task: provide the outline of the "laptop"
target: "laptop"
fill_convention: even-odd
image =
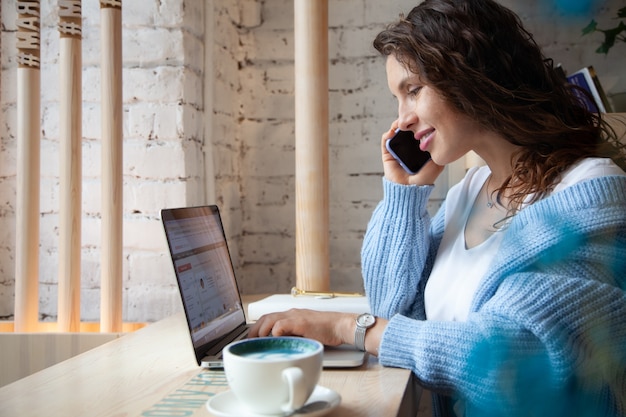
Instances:
[[[161,217],[176,277],[191,340],[197,363],[204,368],[215,369],[223,369],[222,350],[227,344],[246,337],[249,328],[240,295],[218,207],[214,205],[166,209],[161,210]],[[323,367],[356,367],[364,363],[365,354],[349,344],[336,347],[325,347]]]

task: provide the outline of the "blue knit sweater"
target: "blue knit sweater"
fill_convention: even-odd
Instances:
[[[626,416],[626,177],[598,177],[577,184],[527,207],[517,214],[507,229],[499,250],[478,289],[467,322],[425,321],[424,290],[443,233],[445,204],[431,220],[425,208],[433,187],[398,185],[383,179],[384,198],[374,211],[365,236],[362,251],[362,265],[365,287],[374,315],[390,319],[381,342],[378,359],[384,365],[411,369],[424,386],[436,393],[437,415],[446,414],[446,399],[464,401],[466,416],[568,416]]]

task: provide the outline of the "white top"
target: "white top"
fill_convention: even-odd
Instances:
[[[484,242],[472,248],[466,248],[464,231],[472,206],[490,173],[488,166],[470,169],[463,180],[450,190],[446,199],[445,230],[425,291],[425,307],[427,319],[442,321],[466,321],[474,295],[480,283],[501,243],[503,232],[495,232]],[[563,175],[561,181],[555,186],[553,194],[579,182],[596,177],[614,175],[626,175],[610,158],[586,158],[568,169]]]

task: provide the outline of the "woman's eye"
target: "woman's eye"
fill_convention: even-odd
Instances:
[[[421,89],[421,87],[417,87],[413,88],[408,91],[408,95],[413,97],[417,95]]]

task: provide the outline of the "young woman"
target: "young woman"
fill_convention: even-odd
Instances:
[[[253,329],[252,335],[299,335],[315,338],[327,344],[354,343],[377,355],[382,365],[409,368],[435,395],[435,415],[478,416],[626,416],[626,157],[624,148],[599,116],[582,108],[571,87],[552,67],[514,13],[491,0],[426,0],[378,35],[373,45],[386,59],[388,86],[398,103],[398,118],[381,139],[384,197],[373,213],[363,244],[362,263],[364,282],[373,317],[297,310],[263,316]],[[427,199],[443,166],[464,156],[471,149],[483,158],[487,166],[470,169],[464,179],[449,191],[444,205],[431,220],[426,210]],[[430,152],[433,161],[413,176],[404,171],[384,147],[396,128],[413,132],[422,149]]]

